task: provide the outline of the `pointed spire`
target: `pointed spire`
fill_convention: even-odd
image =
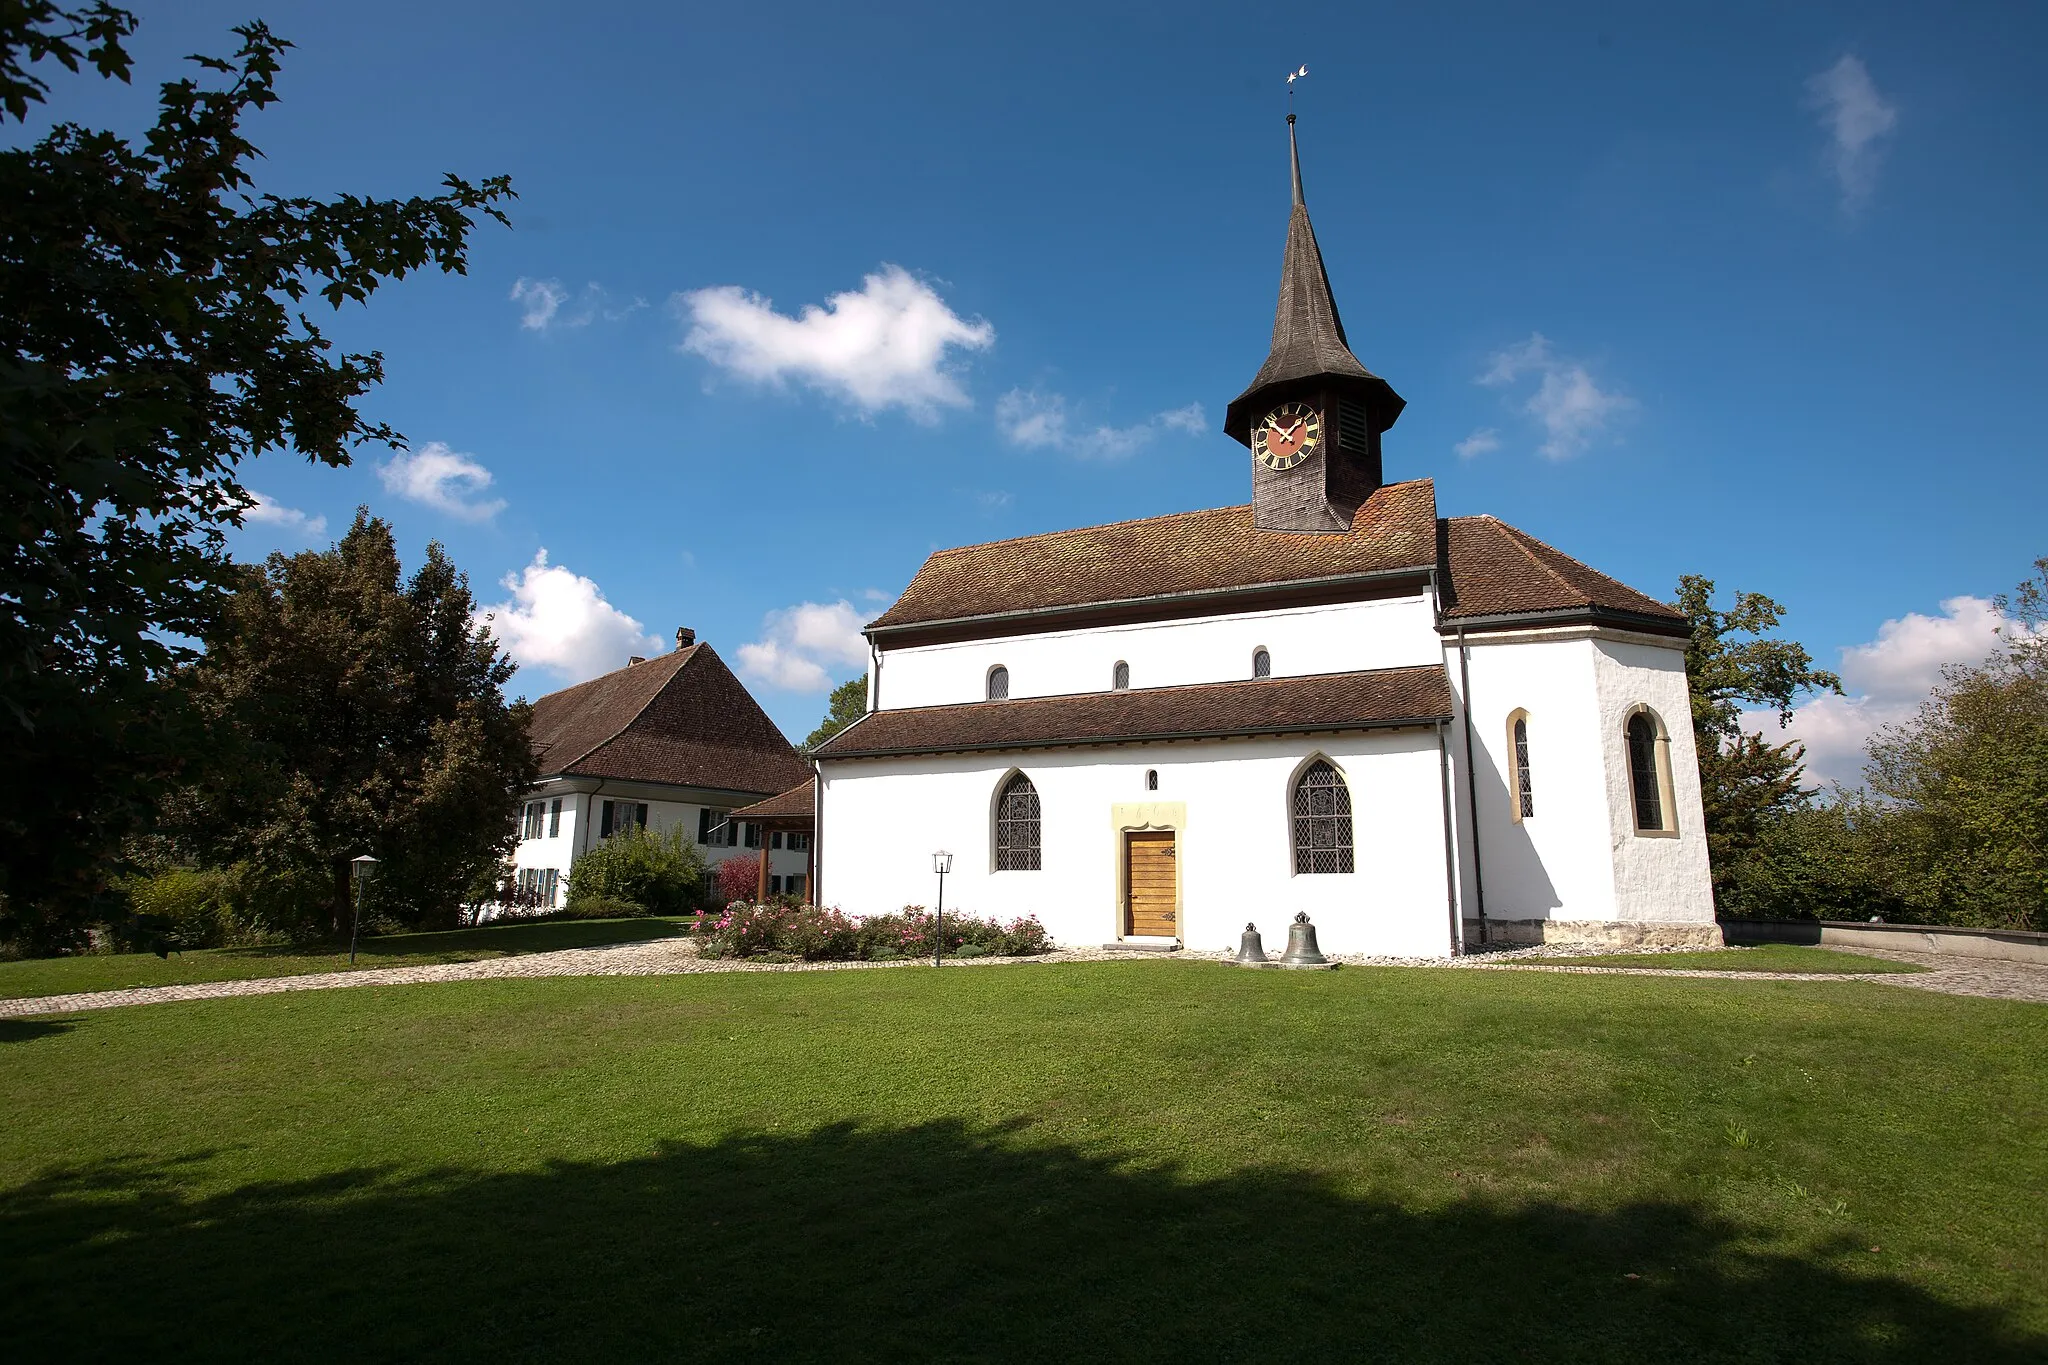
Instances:
[[[1385,388],[1384,384],[1358,361],[1350,349],[1305,203],[1294,114],[1288,115],[1292,188],[1292,203],[1270,351],[1264,364],[1246,391],[1229,405],[1224,431],[1241,441],[1247,441],[1254,414],[1248,401],[1272,386],[1319,377],[1340,377]]]

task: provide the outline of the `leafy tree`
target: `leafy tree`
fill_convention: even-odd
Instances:
[[[1743,858],[1756,847],[1766,822],[1804,803],[1811,793],[1802,786],[1804,749],[1794,740],[1773,745],[1740,727],[1743,710],[1764,707],[1778,711],[1781,724],[1789,723],[1795,698],[1807,690],[1842,691],[1838,675],[1814,667],[1810,654],[1799,643],[1769,637],[1782,619],[1783,606],[1760,593],[1739,593],[1725,612],[1713,606],[1715,583],[1697,575],[1684,575],[1679,582],[1679,604],[1693,625],[1686,660],[1707,834],[1717,898],[1725,892]]]
[[[867,712],[868,680],[863,674],[834,688],[830,695],[828,712],[820,724],[806,739],[802,747],[807,752],[812,751]]]
[[[2048,929],[2048,556],[2034,562],[2035,575],[1997,603],[2016,623],[2003,631],[2002,647],[1980,666],[1947,668],[1943,682],[1911,721],[1882,731],[1871,743],[1865,781],[1887,806],[1887,858],[1894,884],[1916,916],[1946,923],[2022,929]]]
[[[485,627],[473,624],[476,607],[467,582],[436,543],[406,582],[389,526],[360,509],[350,531],[329,551],[272,555],[264,566],[245,570],[203,658],[186,671],[191,690],[214,729],[217,760],[180,807],[188,842],[214,863],[242,860],[320,889],[307,927],[339,933],[348,923],[350,859],[367,851],[381,860],[375,891],[380,914],[416,927],[454,925],[465,894],[516,843],[515,802],[536,777],[525,702],[508,704],[501,690],[515,670]]]
[[[338,353],[304,309],[312,294],[336,309],[422,267],[463,272],[469,235],[481,216],[504,222],[509,180],[445,178],[440,194],[402,199],[282,197],[255,191],[244,117],[271,104],[285,41],[251,22],[232,58],[193,57],[202,75],[162,84],[156,123],[138,142],[62,121],[35,143],[0,151],[0,600],[0,739],[10,760],[0,814],[0,939],[55,940],[76,924],[112,871],[112,851],[178,775],[194,743],[188,715],[163,680],[213,628],[231,577],[222,534],[252,502],[234,475],[243,460],[275,448],[337,467],[364,441],[401,443],[390,427],[363,419],[355,404],[382,379],[382,355]],[[134,16],[100,1],[73,11],[46,0],[0,0],[0,124],[25,122],[55,66],[128,81]]]

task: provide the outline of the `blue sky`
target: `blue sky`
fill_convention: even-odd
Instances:
[[[1791,632],[1831,663],[1844,648],[1855,700],[1801,715],[1826,776],[1851,776],[1860,733],[1911,703],[1945,657],[1981,654],[1995,619],[1983,603],[2044,555],[2041,393],[2048,108],[2036,71],[2048,14],[2035,6],[1357,6],[960,6],[144,2],[137,90],[58,80],[64,115],[132,128],[180,53],[227,50],[227,25],[257,14],[299,45],[255,134],[276,192],[424,192],[446,171],[515,178],[514,230],[481,229],[467,278],[415,278],[332,320],[339,341],[385,352],[389,379],[367,406],[414,442],[409,462],[372,450],[345,472],[267,456],[246,477],[274,505],[235,538],[242,555],[326,543],[361,502],[393,520],[410,552],[438,537],[505,617],[534,695],[693,627],[739,667],[793,739],[816,722],[826,685],[860,670],[855,623],[881,609],[933,547],[1247,500],[1249,456],[1219,432],[1223,408],[1264,358],[1287,212],[1284,73],[1308,63],[1297,101],[1309,202],[1356,352],[1409,400],[1385,447],[1389,478],[1434,476],[1443,512],[1495,514],[1660,597],[1688,570],[1783,599]]]

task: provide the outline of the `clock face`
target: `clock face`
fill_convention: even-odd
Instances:
[[[1260,463],[1273,470],[1288,470],[1306,460],[1319,444],[1321,437],[1320,413],[1306,403],[1294,402],[1281,405],[1267,415],[1253,433],[1253,452]]]

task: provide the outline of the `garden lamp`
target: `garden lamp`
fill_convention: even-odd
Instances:
[[[365,854],[352,859],[350,865],[351,880],[355,891],[351,930],[349,960],[351,967],[355,964],[361,905],[365,886],[376,874],[379,862],[375,857]]]
[[[939,879],[938,894],[935,918],[934,966],[940,966],[943,949],[943,897],[944,877],[952,868],[953,854],[945,851],[937,851],[932,855],[934,870]]]

